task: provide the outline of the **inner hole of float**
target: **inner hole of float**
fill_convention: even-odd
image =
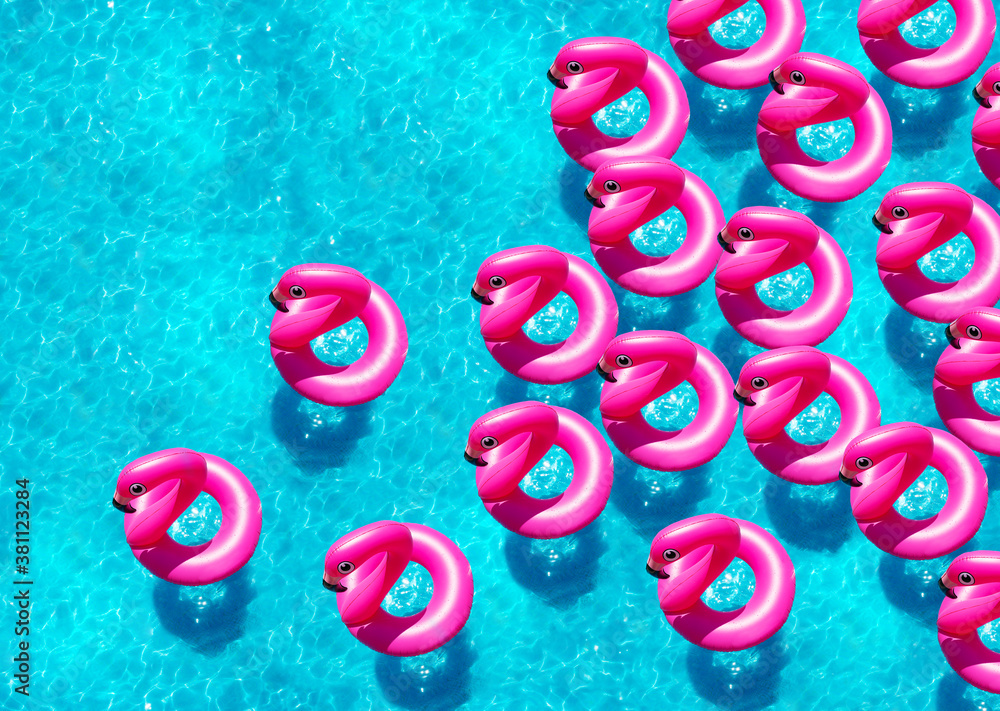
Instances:
[[[191,546],[200,544],[211,540],[219,530],[222,520],[222,514],[221,509],[217,501],[206,493],[202,492],[181,516],[174,523],[169,529],[168,533],[178,543]]]
[[[641,411],[647,422],[653,427],[662,431],[676,431],[688,426],[694,419],[697,414],[699,406],[699,400],[696,392],[689,382],[683,382],[679,386],[645,406]]]
[[[399,579],[389,592],[384,599],[382,607],[391,614],[398,616],[406,616],[418,613],[428,605],[433,593],[433,581],[429,572],[422,566],[414,562],[410,562]]]
[[[677,250],[684,241],[687,233],[687,224],[681,212],[676,208],[671,208],[631,233],[630,238],[636,249],[649,256],[660,257],[668,256]]]
[[[830,439],[836,432],[840,424],[841,413],[837,402],[828,393],[823,393],[786,426],[785,431],[794,440],[804,445],[821,444]]]
[[[549,451],[528,473],[521,481],[521,489],[530,496],[541,499],[551,498],[561,493],[568,487],[573,475],[573,463],[568,453],[558,446],[553,446]]]
[[[946,501],[948,493],[947,483],[942,474],[935,469],[929,467],[900,497],[895,504],[895,509],[905,517],[916,520],[922,520],[932,517],[940,511]]]
[[[593,121],[598,129],[609,136],[622,138],[632,136],[642,129],[649,117],[649,104],[644,94],[636,88],[616,101],[601,109],[593,115]]]
[[[575,329],[578,322],[578,309],[572,299],[565,292],[561,292],[532,317],[524,326],[524,333],[530,338],[538,343],[547,345],[560,343],[569,337]]]
[[[900,34],[905,41],[916,47],[926,49],[938,47],[946,42],[952,35],[956,27],[956,14],[950,2],[937,2],[930,7],[899,26]]]
[[[368,333],[360,319],[356,318],[318,337],[312,341],[313,351],[317,358],[330,365],[339,366],[349,365],[359,359],[368,346]]]
[[[738,609],[749,602],[755,588],[755,581],[753,571],[743,560],[736,558],[706,590],[700,598],[710,607],[720,611],[729,611]]]
[[[781,273],[758,282],[756,288],[758,295],[766,306],[781,311],[791,311],[803,305],[813,292],[814,281],[812,273],[804,263]]]
[[[979,628],[979,632],[980,638],[986,647],[995,653],[1000,653],[1000,620],[994,620]],[[978,708],[990,708],[985,703]]]
[[[709,27],[709,32],[716,41],[724,47],[733,49],[749,47],[761,39],[766,25],[766,17],[762,7],[756,2],[748,2],[733,12],[720,19]]]
[[[987,412],[993,415],[1000,416],[1000,379],[990,379],[975,383],[972,387],[973,393],[976,400]]]
[[[971,269],[975,260],[975,250],[970,239],[965,234],[960,234],[918,260],[918,265],[924,275],[933,281],[940,283],[950,283],[958,281],[966,275]]]
[[[854,127],[849,118],[835,121],[822,123],[804,127],[797,129],[798,142],[803,151],[811,158],[822,161],[833,161],[847,155],[854,143],[855,137]]]

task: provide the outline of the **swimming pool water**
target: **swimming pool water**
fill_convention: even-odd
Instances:
[[[612,500],[598,521],[567,540],[527,541],[505,531],[483,510],[462,452],[469,425],[488,409],[529,397],[571,408],[599,425],[597,376],[558,386],[529,385],[504,373],[484,350],[468,290],[480,261],[501,248],[541,242],[588,259],[586,173],[566,158],[551,132],[545,71],[559,47],[576,36],[626,36],[663,56],[683,80],[695,117],[675,160],[708,182],[728,215],[745,205],[772,204],[803,210],[843,245],[852,267],[856,295],[845,322],[822,347],[851,361],[873,381],[886,422],[910,420],[940,427],[929,388],[933,365],[944,345],[940,326],[916,321],[893,304],[877,279],[871,213],[887,189],[914,179],[952,181],[997,207],[1000,194],[981,176],[970,149],[971,83],[927,93],[894,86],[867,62],[854,31],[856,4],[807,0],[805,49],[832,55],[858,67],[881,94],[893,118],[894,150],[890,167],[872,189],[843,204],[813,205],[777,187],[758,159],[754,117],[768,89],[734,93],[705,85],[681,68],[666,40],[666,4],[511,1],[190,2],[142,5],[16,0],[0,4],[0,200],[3,368],[0,372],[0,457],[5,491],[26,474],[32,483],[34,597],[31,700],[2,690],[4,708],[61,709],[509,709],[732,708],[743,709],[1000,709],[999,701],[966,685],[950,670],[936,643],[937,579],[948,561],[905,562],[880,552],[857,531],[843,486],[797,488],[760,469],[738,431],[715,461],[690,472],[654,473],[617,456]],[[263,531],[255,557],[241,572],[220,584],[185,590],[153,578],[131,556],[110,499],[119,468],[142,453],[180,445],[220,455],[245,471],[263,500]],[[350,637],[320,580],[326,547],[351,529],[383,517],[428,524],[456,541],[471,562],[477,593],[466,630],[440,651],[410,661],[381,657]],[[790,618],[777,637],[745,653],[713,654],[688,644],[665,623],[644,564],[652,534],[678,518],[714,511],[754,521],[778,536],[796,565],[797,594]],[[301,401],[281,380],[268,354],[269,291],[286,268],[309,260],[353,265],[393,295],[406,321],[411,345],[402,373],[384,397],[342,411]],[[710,283],[688,294],[660,300],[616,291],[621,329],[675,329],[714,351],[733,374],[756,351],[722,320]],[[397,613],[427,601],[430,576],[411,566],[388,604]],[[736,565],[708,593],[714,604],[731,607],[748,597],[753,577]],[[996,460],[983,457],[993,491],[987,520],[967,549],[1000,547]],[[324,337],[322,357],[347,363],[367,338],[353,324]],[[210,501],[184,515],[176,535],[194,541],[219,524]],[[811,152],[838,154],[851,140],[840,124],[808,131]],[[941,503],[943,479],[931,477],[907,494],[907,510],[929,512]],[[955,18],[942,2],[903,31],[946,36]],[[758,26],[722,21],[718,33],[731,45],[757,37],[762,15],[754,5],[743,10]],[[648,109],[632,95],[603,118],[627,134]],[[554,454],[530,484],[543,490],[565,480],[567,461]],[[801,299],[809,281],[801,275],[774,280],[768,299]],[[531,327],[568,330],[575,309],[565,298]],[[806,438],[820,414],[805,413],[797,434]],[[961,269],[932,254],[930,270]],[[650,243],[670,246],[670,236],[650,230]],[[0,530],[11,541],[12,516],[2,516]],[[4,578],[14,563],[4,546]],[[979,394],[1000,404],[995,387]]]

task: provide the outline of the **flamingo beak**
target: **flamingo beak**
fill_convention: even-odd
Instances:
[[[849,472],[845,467],[841,467],[839,474],[840,481],[852,487],[858,487],[863,486],[861,482],[857,480],[856,476],[851,476]]]
[[[732,243],[725,239],[723,232],[724,231],[720,231],[717,235],[717,240],[720,245],[725,252],[735,255],[736,251]]]
[[[958,337],[954,333],[954,323],[947,325],[945,331],[945,335],[949,343],[953,348],[957,349],[961,349]]]
[[[112,504],[114,508],[124,513],[133,513],[136,511],[128,502],[121,499],[117,493],[113,496]]]
[[[783,89],[779,70],[777,69],[769,73],[768,80],[773,91],[780,95],[784,95],[784,91]]]
[[[987,109],[991,108],[989,97],[985,96],[985,93],[982,87],[982,81],[973,88],[972,94],[974,98],[980,106]]]
[[[329,581],[325,574],[322,581],[324,588],[339,593],[347,591],[347,588],[338,581],[334,582]]]
[[[613,383],[617,382],[617,380],[612,373],[612,369],[608,367],[603,357],[602,357],[596,368],[596,373],[602,377],[606,382]]]
[[[953,599],[957,599],[957,595],[954,591],[953,584],[946,573],[939,578],[938,585],[946,597]]]
[[[604,208],[605,206],[601,200],[601,196],[598,195],[596,196],[591,193],[591,191],[589,184],[585,191],[584,196],[590,204],[596,208]]]
[[[880,208],[872,217],[872,223],[882,234],[893,234],[888,225],[888,220],[885,220]]]
[[[476,455],[471,452],[468,447],[467,447],[464,453],[464,459],[468,462],[478,467],[486,466],[487,462],[483,458],[481,455]]]
[[[289,309],[285,305],[283,300],[279,299],[276,295],[277,291],[277,288],[269,294],[269,299],[271,304],[279,311],[287,313]]]
[[[741,386],[737,384],[733,392],[733,398],[745,406],[753,406],[756,404],[751,397],[751,393]]]
[[[480,290],[477,284],[474,284],[471,290],[471,295],[474,300],[483,305],[492,305],[494,302],[488,298],[487,292]]]
[[[664,571],[662,565],[659,569],[655,567],[652,557],[646,562],[646,571],[651,575],[661,580],[669,579],[669,574]]]
[[[557,77],[553,72],[551,67],[547,72],[547,77],[548,81],[552,83],[556,87],[560,89],[566,89],[568,88],[565,82],[561,77]]]

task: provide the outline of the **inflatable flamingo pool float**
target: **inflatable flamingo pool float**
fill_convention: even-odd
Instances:
[[[844,359],[806,346],[793,346],[765,352],[751,358],[741,369],[733,395],[743,404],[743,430],[751,451],[764,468],[786,480],[801,484],[824,484],[838,480],[837,470],[847,446],[855,437],[880,425],[880,406],[873,388],[861,372]],[[794,441],[784,429],[824,392],[833,397],[840,409],[841,421],[836,433],[824,443],[807,445]]]
[[[757,645],[769,638],[783,626],[790,612],[795,592],[795,572],[791,560],[782,546],[771,534],[751,522],[716,514],[703,514],[674,523],[660,531],[653,540],[646,566],[647,572],[659,579],[658,588],[659,603],[668,623],[688,641],[713,651],[736,651]],[[725,612],[713,609],[699,598],[737,557],[746,562],[754,573],[754,591],[750,600],[739,609]]]
[[[310,263],[294,267],[283,274],[269,298],[276,309],[270,328],[271,355],[282,377],[302,396],[317,403],[333,406],[349,406],[367,402],[379,396],[392,384],[402,367],[409,346],[404,322],[397,306],[384,290],[350,267],[331,264]],[[360,358],[346,366],[328,365],[315,356],[309,342],[355,318],[359,318],[368,331],[368,346]]]
[[[996,107],[1000,93],[1000,63],[991,67],[984,75],[973,90],[973,96],[980,106],[975,115],[971,132],[974,152],[978,164],[985,177],[995,186],[1000,187],[1000,108]]]
[[[853,282],[846,256],[833,238],[804,215],[793,211],[774,207],[750,207],[736,212],[717,236],[726,253],[720,259],[716,273],[716,298],[724,316],[740,335],[756,345],[771,348],[793,345],[818,345],[833,333],[845,317],[853,297]],[[765,305],[757,293],[757,283],[804,263],[813,275],[814,285],[812,293],[805,303],[792,310],[778,310]]]
[[[975,306],[993,306],[1000,297],[1000,217],[988,204],[952,183],[916,182],[898,186],[886,194],[872,219],[881,233],[876,250],[876,262],[883,285],[896,303],[916,317],[935,322],[950,322]],[[967,235],[975,250],[975,261],[968,274],[953,283],[938,283],[924,275],[917,263],[920,258],[961,234]]]
[[[714,269],[720,253],[715,243],[715,235],[724,223],[724,216],[716,196],[701,179],[667,159],[651,155],[609,160],[598,168],[584,194],[593,207],[589,219],[588,234],[595,259],[606,275],[627,290],[647,296],[668,296],[690,291],[706,280]],[[630,238],[631,233],[654,220],[672,207],[677,207],[685,220],[686,234],[682,245],[668,256],[654,257],[638,252]]]
[[[468,560],[451,540],[433,529],[419,524],[379,521],[362,527],[340,538],[329,548],[325,558],[323,580],[324,587],[337,593],[337,604],[343,623],[358,640],[375,651],[394,656],[413,656],[427,653],[450,641],[464,626],[470,614],[473,597],[473,579]],[[427,569],[433,579],[433,595],[424,610],[408,616],[396,616],[384,611],[381,604],[411,561]]]
[[[702,465],[714,458],[726,444],[735,424],[739,408],[730,396],[733,386],[731,376],[715,355],[681,334],[667,331],[634,331],[616,337],[607,347],[596,369],[607,382],[602,388],[600,410],[604,426],[615,446],[631,460],[643,466],[662,471],[678,471]],[[687,380],[698,396],[698,411],[692,422],[678,431],[660,431],[647,421],[642,411],[645,406],[674,389]]]
[[[579,415],[564,408],[528,401],[501,407],[478,418],[470,430],[464,456],[467,461],[477,466],[476,484],[478,493],[490,515],[508,529],[525,537],[547,539],[562,537],[579,531],[598,517],[608,501],[613,481],[613,462],[610,449],[593,425]],[[552,447],[561,447],[570,457],[573,464],[572,479],[565,491],[552,498],[540,499],[528,495],[518,485]]]
[[[881,72],[894,81],[921,89],[942,88],[963,81],[973,74],[985,59],[992,45],[996,23],[995,12],[991,0],[949,0],[956,14],[956,26],[950,38],[939,47],[929,48],[918,48],[906,41],[899,30],[899,26],[938,2],[940,0],[861,0],[858,12],[857,26],[862,46],[869,59]]]
[[[975,535],[985,515],[987,500],[987,479],[984,469],[971,450],[951,434],[912,423],[903,422],[876,427],[851,441],[844,453],[839,478],[852,486],[851,507],[860,529],[869,540],[884,551],[902,558],[925,560],[948,554],[966,543]],[[905,517],[894,508],[896,501],[928,467],[936,468],[944,477],[949,491],[942,510],[928,519],[916,520]]]
[[[203,585],[219,581],[233,574],[249,561],[256,548],[262,524],[261,504],[258,495],[244,474],[222,458],[184,448],[173,448],[146,455],[128,464],[120,473],[113,499],[113,506],[126,514],[124,524],[126,539],[138,561],[156,576],[179,585]],[[169,535],[168,530],[202,492],[211,496],[221,507],[222,519],[219,529],[210,541],[192,546],[180,544]]]
[[[757,138],[759,151],[765,165],[777,182],[796,195],[818,202],[838,202],[851,199],[870,187],[881,176],[891,157],[892,130],[888,113],[881,98],[856,69],[836,59],[813,53],[799,53],[786,58],[769,76],[774,91],[765,101],[758,115]],[[808,156],[799,144],[795,129],[848,118],[856,131],[854,144],[845,156],[826,162]]]
[[[1000,377],[1000,310],[989,308],[975,308],[965,313],[945,329],[950,346],[941,355],[936,365],[933,389],[935,404],[945,426],[968,446],[978,451],[995,456],[1000,455],[1000,417],[986,411],[976,400],[973,387],[977,382]]]
[[[569,157],[591,172],[608,160],[639,155],[651,155],[668,158],[676,152],[686,133],[689,117],[689,106],[683,86],[677,76],[661,57],[626,39],[611,37],[593,37],[574,40],[560,49],[546,76],[556,86],[551,105],[552,126],[558,141]],[[611,137],[599,130],[591,116],[636,88],[643,92],[649,102],[649,117],[644,127],[633,136],[624,138]]]
[[[1000,618],[1000,552],[983,550],[962,553],[948,567],[938,582],[946,596],[939,609],[937,621],[939,643],[947,661],[963,680],[976,687],[995,694],[1000,694],[1000,654],[986,647],[979,635],[979,628]]]
[[[719,44],[710,33],[711,25],[747,4],[750,0],[672,0],[668,10],[667,27],[672,48],[685,67],[700,79],[715,86],[732,89],[747,89],[768,84],[768,73],[787,56],[800,50],[806,27],[805,14],[801,0],[757,0],[765,15],[766,24],[762,37],[747,48],[727,48]]]

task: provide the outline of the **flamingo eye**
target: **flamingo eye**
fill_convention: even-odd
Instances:
[[[958,575],[958,582],[963,585],[971,585],[975,583],[975,579],[973,575],[967,572],[963,572]]]
[[[620,355],[616,357],[615,362],[616,366],[624,368],[633,365],[633,360],[629,356],[625,355]]]
[[[894,219],[904,219],[910,216],[906,208],[899,206],[892,208],[891,213]]]
[[[582,64],[576,61],[571,61],[566,64],[567,71],[571,74],[578,74],[583,73],[584,69]]]
[[[982,337],[982,332],[978,327],[974,325],[967,326],[966,333],[967,337],[974,340],[980,340]]]
[[[494,288],[500,288],[506,286],[507,282],[503,277],[499,276],[494,276],[489,279],[489,285]]]
[[[289,295],[294,298],[302,298],[306,296],[306,292],[304,288],[298,285],[293,285],[289,290]]]
[[[873,461],[869,458],[864,456],[856,459],[855,465],[858,470],[865,470],[869,468],[873,465]]]
[[[1000,95],[1000,81],[993,83],[993,89],[994,93]]]
[[[620,192],[621,188],[620,184],[616,181],[612,180],[607,180],[604,184],[604,190],[609,193],[615,193]]]
[[[337,571],[342,575],[346,575],[350,573],[355,570],[355,566],[352,562],[344,561],[339,563],[337,567]]]
[[[760,390],[768,386],[768,382],[765,378],[757,376],[759,377],[754,377],[751,381],[751,386],[756,390]]]
[[[486,436],[481,439],[480,444],[484,449],[492,449],[498,445],[498,440],[494,437],[490,436]]]
[[[676,561],[680,556],[679,552],[674,549],[667,549],[663,551],[662,557],[665,561],[670,562]]]
[[[737,234],[740,239],[744,241],[749,241],[754,239],[754,234],[751,228],[743,227],[738,230]]]
[[[143,484],[139,483],[135,483],[129,486],[129,493],[133,496],[138,496],[146,493],[147,489]]]
[[[796,70],[790,73],[789,78],[791,82],[797,85],[803,85],[806,80],[802,72]]]

